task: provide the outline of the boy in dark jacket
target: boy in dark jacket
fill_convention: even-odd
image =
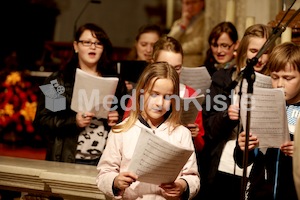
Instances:
[[[297,200],[297,196],[293,178],[292,159],[294,147],[294,143],[293,138],[297,119],[300,115],[300,47],[292,43],[284,43],[275,47],[270,55],[268,66],[271,73],[272,83],[273,88],[283,88],[285,93],[287,117],[288,117],[288,124],[291,140],[286,142],[279,147],[281,148],[269,148],[264,151],[255,147],[257,147],[259,143],[259,138],[253,133],[249,133],[249,143],[248,147],[249,153],[248,164],[253,164],[249,179],[250,184],[248,190],[248,200],[258,200],[262,199],[267,200],[272,199],[281,200],[286,199],[293,200]],[[238,165],[242,167],[243,155],[243,151],[245,148],[245,132],[239,133],[238,144],[235,149],[235,158]]]

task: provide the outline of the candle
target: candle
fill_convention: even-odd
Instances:
[[[121,72],[121,63],[119,62],[117,62],[117,74],[120,74]]]
[[[245,29],[246,29],[251,26],[254,25],[255,21],[255,17],[251,17],[249,16],[247,17],[246,18]]]
[[[286,27],[286,29],[281,35],[281,43],[287,42],[291,42],[292,38],[292,31],[291,27]]]
[[[231,22],[234,23],[235,21],[235,1],[233,0],[227,0],[226,16],[225,21]]]
[[[282,0],[282,10],[285,11],[287,10],[286,0]]]
[[[173,20],[173,15],[174,1],[172,0],[166,0],[166,28],[171,28]]]

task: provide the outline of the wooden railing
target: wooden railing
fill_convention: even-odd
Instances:
[[[0,156],[0,189],[16,191],[35,195],[39,195],[44,197],[55,196],[70,200],[95,200],[93,199],[101,200],[106,198],[97,187],[96,182],[97,171],[95,166],[93,166],[78,164],[64,163],[30,159],[10,157]]]

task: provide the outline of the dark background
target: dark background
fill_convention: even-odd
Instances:
[[[20,70],[26,69],[31,70],[34,68],[36,60],[40,59],[43,52],[44,41],[51,40],[53,39],[56,17],[61,13],[53,0],[6,0],[1,2],[2,11],[0,13],[0,21],[1,27],[0,35],[1,41],[0,64],[0,70],[5,67],[16,67]],[[18,63],[13,64],[14,61]]]

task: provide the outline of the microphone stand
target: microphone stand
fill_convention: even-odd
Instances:
[[[249,135],[250,128],[251,108],[251,94],[253,94],[253,86],[255,79],[255,74],[254,67],[257,63],[259,59],[255,57],[247,61],[247,65],[246,68],[242,71],[244,71],[242,77],[246,79],[248,83],[247,92],[247,106],[246,125],[246,133],[245,148],[243,158],[243,176],[241,190],[242,188],[241,196],[241,200],[245,200],[245,193],[247,185],[247,173],[248,161],[248,157],[249,151],[248,153]]]
[[[272,34],[254,58],[248,60],[247,63],[246,68],[240,72],[238,76],[235,81],[237,85],[240,80],[244,78],[246,79],[248,83],[247,94],[247,107],[246,124],[246,128],[245,132],[246,134],[245,147],[243,159],[243,174],[241,192],[241,200],[245,200],[245,195],[247,184],[247,178],[248,156],[249,134],[250,128],[251,106],[251,94],[253,94],[253,86],[255,79],[255,75],[254,66],[257,64],[258,60],[275,41],[282,33],[286,28],[291,21],[297,16],[300,11],[300,7],[293,15],[286,23],[286,24],[280,27],[279,26],[279,25],[274,29]]]
[[[90,2],[91,3],[99,4],[102,2],[99,0],[88,0],[79,14],[75,20],[74,25],[74,29],[73,34],[74,32],[74,38],[77,30],[77,23],[80,18],[86,9]]]

